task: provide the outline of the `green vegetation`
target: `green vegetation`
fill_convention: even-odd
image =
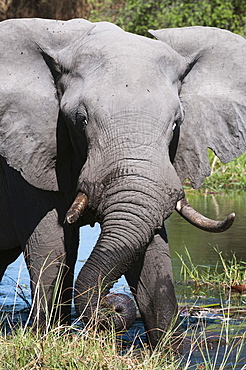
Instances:
[[[137,351],[130,345],[126,348],[125,343],[117,339],[116,334],[112,331],[101,332],[94,328],[78,329],[74,327],[57,327],[44,335],[35,333],[30,329],[24,330],[20,328],[14,332],[4,335],[0,338],[0,368],[5,370],[9,369],[13,370],[26,369],[47,369],[51,370],[56,369],[106,370],[123,369],[160,369],[174,370],[178,368],[179,359],[175,359],[174,354],[170,349],[166,351],[165,356],[163,349],[167,347],[167,341],[169,341],[170,335],[162,343],[163,348],[151,354],[147,347]],[[124,351],[124,355],[120,354]]]
[[[2,321],[2,335],[0,339],[0,369],[6,370],[25,369],[29,370],[46,369],[50,370],[57,369],[108,370],[120,369],[159,370],[163,369],[170,370],[185,370],[189,368],[190,360],[193,351],[200,352],[200,367],[194,368],[208,370],[220,368],[220,370],[227,369],[228,360],[232,369],[241,369],[241,360],[244,353],[246,342],[246,333],[243,329],[245,324],[245,310],[231,305],[231,300],[223,307],[223,299],[214,305],[187,305],[180,308],[186,312],[186,317],[200,317],[213,314],[220,319],[220,323],[207,325],[202,323],[201,319],[197,319],[198,325],[188,326],[176,340],[176,346],[172,346],[173,340],[171,331],[167,333],[157,349],[151,353],[148,347],[136,333],[134,342],[138,341],[141,345],[135,348],[133,343],[124,341],[120,335],[115,333],[112,328],[102,332],[97,325],[88,324],[85,328],[81,328],[76,322],[71,326],[57,326],[42,334],[25,325],[20,325],[7,334],[4,329],[4,325]],[[206,266],[195,266],[187,250],[184,257],[180,256],[182,262],[181,277],[187,283],[191,280],[195,282],[194,287],[197,298],[206,284],[211,290],[216,286],[224,294],[226,289],[230,288],[232,284],[240,284],[246,281],[246,263],[238,262],[235,257],[231,262],[226,262],[219,252],[220,268],[219,266],[212,270]],[[179,342],[186,343],[185,351],[186,359],[179,351]],[[228,317],[234,318],[236,314],[240,319],[241,325],[229,322]]]
[[[227,0],[223,1],[217,0],[175,0],[138,0],[112,1],[113,0],[97,1],[92,1],[93,7],[90,16],[90,20],[106,20],[114,22],[126,30],[130,32],[136,33],[148,36],[147,32],[149,28],[155,29],[173,27],[193,26],[197,25],[224,28],[242,35],[246,36],[246,6],[245,2],[238,0]]]
[[[211,172],[210,176],[206,178],[201,186],[198,190],[203,193],[227,193],[231,191],[239,190],[246,191],[246,152],[239,157],[230,162],[225,164],[221,162],[217,156],[211,151],[213,150],[208,150],[208,155],[210,166]],[[183,184],[185,191],[189,191],[189,192],[194,190],[191,186],[190,182],[187,178]]]
[[[211,170],[211,174],[205,181],[202,187],[202,190],[214,191],[215,192],[229,190],[246,190],[246,152],[241,156],[233,161],[226,164],[222,164],[218,158],[214,154],[212,151],[209,151],[209,157]]]
[[[183,282],[194,281],[196,288],[204,286],[213,287],[217,286],[217,289],[224,293],[224,289],[229,289],[234,286],[245,284],[245,293],[246,291],[246,261],[238,261],[235,255],[233,255],[232,259],[228,261],[223,257],[222,253],[215,248],[215,249],[218,254],[218,261],[215,267],[212,268],[210,265],[197,265],[193,262],[191,257],[187,248],[185,248],[185,256],[178,255],[181,261],[181,266],[180,275]]]
[[[171,333],[167,334],[160,345],[152,354],[146,344],[137,349],[132,345],[128,344],[117,338],[116,334],[112,331],[100,332],[95,329],[77,329],[74,327],[57,327],[43,335],[33,332],[31,328],[24,330],[20,328],[8,334],[3,334],[0,340],[0,368],[3,370],[12,370],[65,369],[96,370],[112,370],[117,369],[122,370],[137,369],[142,370],[146,369],[153,370],[184,370],[188,369],[191,354],[193,350],[201,350],[201,358],[204,357],[201,369],[205,369],[210,370],[216,368],[220,363],[220,370],[227,369],[226,364],[229,356],[233,349],[237,348],[237,355],[235,356],[233,369],[239,361],[239,357],[243,352],[243,348],[246,339],[244,334],[239,333],[240,327],[236,328],[233,335],[226,340],[226,349],[223,356],[218,359],[211,356],[209,349],[211,349],[211,334],[206,336],[206,332],[209,333],[209,329],[202,327],[194,327],[187,330],[179,337],[181,341],[186,338],[190,344],[189,346],[187,359],[183,359],[181,354],[170,345]],[[228,320],[224,320],[216,338],[218,345],[218,351],[225,346],[225,332],[229,330]]]
[[[242,35],[246,37],[246,6],[245,1],[237,0],[172,0],[73,0],[69,1],[63,0],[0,0],[0,20],[8,18],[31,17],[38,17],[60,19],[69,19],[75,17],[80,17],[88,19],[92,21],[101,21],[106,20],[117,24],[130,32],[146,35],[149,28],[155,29],[159,28],[189,26],[198,25],[224,28]]]

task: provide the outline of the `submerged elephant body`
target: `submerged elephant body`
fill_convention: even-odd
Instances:
[[[33,313],[37,325],[43,325],[47,312],[58,315],[65,321],[69,321],[73,282],[73,271],[77,255],[79,226],[101,222],[101,234],[89,258],[79,273],[74,292],[77,311],[87,322],[100,302],[104,310],[111,306],[115,312],[115,323],[119,330],[132,324],[132,315],[127,313],[127,298],[107,295],[114,282],[124,274],[132,290],[149,336],[150,343],[155,346],[162,333],[167,329],[177,312],[177,307],[172,278],[171,260],[163,222],[174,210],[177,202],[184,196],[182,181],[189,176],[194,187],[198,187],[210,171],[206,151],[209,146],[226,162],[245,152],[246,125],[245,61],[246,41],[241,37],[222,30],[199,27],[151,31],[158,41],[128,33],[109,23],[92,23],[79,19],[66,22],[36,19],[3,21],[0,25],[1,36],[0,129],[1,134],[0,193],[2,201],[0,207],[2,221],[0,235],[1,277],[8,266],[23,250],[30,274],[34,304]],[[64,223],[66,214],[77,194],[84,194],[82,203],[78,200],[68,217],[68,223]],[[54,299],[59,303],[59,312],[51,312]]]

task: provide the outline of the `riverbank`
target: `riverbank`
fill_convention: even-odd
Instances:
[[[233,292],[233,287],[244,284],[246,266],[234,258],[230,263],[223,259],[222,255],[218,252],[224,270],[196,265],[187,251],[185,257],[180,257],[182,265],[180,273],[181,281],[176,283],[179,300],[182,333],[176,341],[175,349],[171,346],[172,336],[170,332],[165,336],[157,349],[152,354],[146,344],[146,338],[141,322],[136,322],[133,328],[126,334],[122,335],[116,334],[112,328],[106,331],[99,331],[99,326],[89,325],[83,329],[76,320],[72,326],[63,327],[58,325],[47,332],[42,334],[36,332],[24,322],[18,325],[11,331],[7,333],[2,324],[2,335],[0,339],[0,369],[26,369],[30,370],[43,369],[80,369],[84,370],[143,369],[157,370],[214,369],[229,369],[240,370],[245,369],[246,359],[246,320],[245,297],[243,292]],[[209,304],[198,304],[198,299],[203,296]],[[210,300],[216,294],[216,299]]]

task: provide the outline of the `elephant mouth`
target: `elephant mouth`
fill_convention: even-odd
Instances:
[[[224,220],[220,221],[210,219],[204,216],[197,211],[187,202],[185,198],[181,198],[177,203],[175,208],[178,213],[187,221],[196,227],[205,231],[216,233],[223,232],[229,229],[232,225],[234,221],[235,217],[234,213],[229,214]],[[78,193],[73,203],[67,213],[65,220],[68,224],[72,224],[76,222],[83,214],[88,204],[88,197],[85,193],[79,192]]]

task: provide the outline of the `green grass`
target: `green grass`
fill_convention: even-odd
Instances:
[[[152,354],[146,345],[139,349],[134,349],[133,345],[125,349],[125,343],[118,339],[113,330],[101,332],[94,329],[77,329],[74,327],[58,327],[54,328],[44,335],[33,332],[30,327],[24,331],[22,327],[9,334],[3,334],[0,340],[0,369],[5,370],[9,369],[14,370],[26,369],[30,370],[43,369],[53,370],[58,369],[109,370],[113,369],[122,370],[137,369],[164,370],[185,370],[189,368],[190,358],[193,351],[200,351],[203,363],[199,365],[201,367],[192,367],[192,369],[208,369],[206,370],[218,369],[218,364],[220,364],[220,370],[227,369],[227,362],[232,350],[237,346],[237,354],[231,369],[235,369],[240,354],[245,343],[245,336],[235,331],[232,337],[229,333],[229,325],[227,320],[222,325],[221,329],[218,333],[217,339],[218,345],[217,349],[218,355],[212,357],[210,352],[211,346],[211,336],[208,329],[205,325],[199,328],[197,326],[184,332],[183,337],[187,339],[189,346],[187,359],[182,362],[182,357],[177,355],[177,352],[170,347],[170,333],[167,334],[158,348]],[[226,346],[223,357],[218,359],[220,348]],[[122,350],[126,351],[122,356]]]
[[[218,157],[210,150],[208,150],[208,154],[210,165],[211,171],[211,175],[205,179],[203,184],[200,189],[203,192],[223,192],[233,190],[246,190],[246,152],[238,158],[226,164],[221,163]],[[189,182],[185,181],[186,190],[190,188]]]
[[[215,249],[218,254],[218,261],[215,267],[211,267],[210,265],[198,265],[193,262],[191,257],[187,248],[185,248],[185,257],[176,253],[181,261],[181,268],[180,273],[181,279],[185,282],[189,281],[193,281],[197,287],[206,285],[209,286],[214,286],[216,285],[221,288],[229,288],[234,285],[242,284],[246,284],[246,261],[238,261],[235,255],[233,255],[231,260],[227,260],[222,256],[222,252],[218,251],[215,247]]]
[[[100,369],[104,370],[117,369],[162,369],[173,370],[178,368],[180,360],[174,359],[174,353],[169,350],[164,353],[161,349],[151,354],[147,346],[141,350],[134,350],[133,346],[129,346],[124,355],[121,355],[124,343],[119,340],[113,330],[100,332],[95,329],[91,330],[90,328],[82,329],[75,329],[75,327],[57,327],[42,335],[33,332],[31,328],[24,331],[20,328],[11,334],[3,335],[0,340],[0,369],[9,369],[13,370],[18,369],[82,369],[86,370],[91,369]],[[165,346],[165,340],[162,345]]]
[[[215,247],[215,249],[218,254],[218,259],[217,263],[213,268],[209,265],[197,265],[192,260],[188,250],[185,247],[185,255],[183,256],[177,254],[181,261],[180,280],[176,287],[177,295],[181,297],[182,305],[189,301],[189,306],[193,301],[197,310],[201,306],[204,308],[212,308],[214,312],[223,310],[224,302],[226,302],[226,311],[232,315],[242,314],[246,319],[246,308],[245,304],[246,298],[246,261],[238,261],[234,254],[230,260],[223,259],[222,252],[219,252]],[[244,291],[239,293],[236,289],[244,286]],[[209,301],[209,305],[205,303]]]
[[[126,343],[119,335],[114,332],[113,327],[109,325],[110,329],[101,331],[98,326],[88,324],[84,329],[76,324],[72,326],[55,326],[45,333],[36,332],[29,326],[20,324],[8,334],[5,330],[2,322],[2,334],[0,338],[0,370],[26,369],[30,370],[43,369],[51,370],[56,369],[107,370],[119,369],[182,370],[188,369],[192,352],[201,351],[200,364],[190,369],[197,370],[229,369],[227,365],[233,350],[235,354],[230,369],[243,369],[239,358],[245,348],[246,338],[241,329],[246,326],[243,317],[241,325],[235,325],[228,321],[228,317],[233,317],[239,308],[232,307],[230,301],[225,305],[222,298],[218,305],[190,306],[186,309],[190,312],[209,312],[219,313],[222,317],[222,322],[217,330],[216,345],[211,356],[211,345],[214,346],[214,326],[202,324],[199,326],[189,327],[180,334],[180,340],[189,345],[185,351],[187,355],[186,359],[182,361],[182,355],[170,345],[172,338],[172,331],[167,333],[156,350],[152,352],[144,342],[141,347],[136,348],[133,343]],[[234,257],[231,262],[226,262],[218,251],[218,265],[214,270],[206,266],[198,266],[192,260],[187,250],[185,256],[180,256],[182,264],[180,275],[183,282],[188,283],[191,279],[194,283],[195,295],[203,294],[204,285],[212,289],[221,289],[221,297],[225,295],[225,289],[230,289],[231,285],[245,282],[246,276],[246,263],[238,261]]]

